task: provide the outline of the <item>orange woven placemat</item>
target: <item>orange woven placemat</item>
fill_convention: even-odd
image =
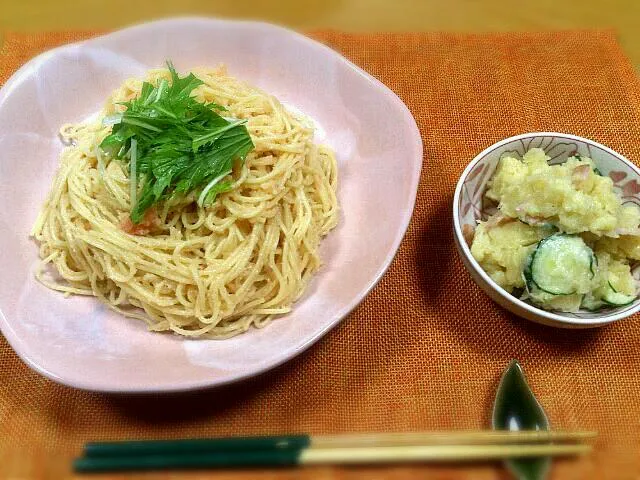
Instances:
[[[640,362],[640,315],[599,330],[567,331],[538,326],[510,314],[488,300],[466,273],[452,243],[451,203],[455,182],[466,164],[479,150],[504,137],[529,131],[561,131],[595,139],[640,162],[640,88],[634,73],[611,32],[577,32],[483,35],[435,34],[385,34],[363,35],[319,31],[313,34],[383,81],[403,99],[416,118],[424,140],[424,165],[413,219],[395,261],[378,286],[351,315],[310,350],[285,365],[251,380],[227,387],[192,394],[145,396],[115,396],[87,393],[54,384],[28,369],[0,336],[0,478],[60,478],[70,475],[70,461],[86,440],[283,433],[292,432],[400,431],[438,429],[474,429],[488,427],[490,407],[499,375],[511,357],[517,357],[556,428],[598,430],[595,454],[583,459],[554,462],[553,479],[636,479],[640,474],[640,382],[636,377]],[[506,477],[499,467],[489,466],[396,466],[389,468],[338,468],[220,472],[215,479],[362,479],[433,478],[494,479]],[[0,59],[0,81],[37,52],[54,45],[90,36],[79,33],[7,35]]]

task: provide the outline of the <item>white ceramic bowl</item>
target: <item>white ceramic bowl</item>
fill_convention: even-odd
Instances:
[[[609,309],[598,312],[580,311],[575,313],[551,312],[537,308],[510,294],[494,282],[473,257],[465,237],[476,225],[478,220],[484,220],[490,213],[490,208],[485,206],[483,199],[487,184],[502,157],[506,155],[515,155],[520,158],[530,148],[542,148],[551,158],[549,164],[563,163],[570,156],[576,153],[592,158],[602,174],[611,178],[614,183],[614,189],[622,198],[624,203],[634,203],[640,206],[640,170],[626,158],[601,144],[578,136],[552,132],[540,132],[520,135],[508,138],[489,147],[476,156],[464,171],[459,180],[455,191],[453,203],[454,236],[458,250],[465,266],[476,283],[495,301],[508,310],[521,317],[546,325],[565,328],[588,328],[600,326],[625,318],[640,311],[640,299],[627,306]]]
[[[422,141],[411,112],[391,90],[328,47],[289,30],[268,24],[196,18],[180,18],[148,23],[47,52],[26,63],[0,90],[0,212],[2,267],[0,274],[0,327],[10,344],[30,366],[58,382],[89,390],[135,392],[188,390],[233,382],[275,367],[309,347],[350,312],[379,280],[394,257],[412,215],[422,163]],[[290,107],[299,109],[317,122],[316,140],[335,149],[339,168],[339,198],[341,210],[339,225],[322,241],[321,254],[324,264],[290,314],[267,325],[225,341],[184,339],[174,335],[148,332],[144,322],[128,319],[108,310],[94,298],[76,296],[66,298],[34,281],[33,270],[38,260],[37,247],[28,234],[50,187],[62,146],[56,133],[62,123],[79,121],[98,111],[111,92],[126,78],[143,75],[147,69],[161,66],[169,58],[181,72],[198,65],[227,64],[230,74],[272,93]]]

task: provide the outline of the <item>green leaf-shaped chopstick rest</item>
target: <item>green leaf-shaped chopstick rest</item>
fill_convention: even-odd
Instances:
[[[496,430],[549,430],[549,421],[542,407],[535,397],[528,384],[521,368],[517,360],[512,360],[502,376],[496,394],[492,416],[492,427]],[[547,477],[551,462],[549,457],[529,459],[510,459],[505,461],[506,466],[518,480],[541,480]]]

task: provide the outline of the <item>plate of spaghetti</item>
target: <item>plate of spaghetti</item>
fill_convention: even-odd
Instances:
[[[3,155],[0,164],[3,272],[0,276],[0,328],[12,347],[28,365],[55,381],[86,390],[120,392],[182,391],[214,386],[246,378],[276,366],[305,350],[347,315],[377,283],[392,260],[411,219],[422,162],[422,143],[414,119],[404,104],[391,90],[326,46],[294,32],[268,24],[195,18],[156,21],[46,52],[28,62],[0,89],[0,130]]]

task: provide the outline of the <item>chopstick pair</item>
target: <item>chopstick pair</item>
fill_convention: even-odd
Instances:
[[[199,468],[278,466],[333,464],[360,464],[414,462],[448,462],[479,461],[526,457],[582,455],[591,451],[591,446],[580,443],[596,436],[594,432],[534,431],[510,432],[506,431],[458,431],[452,432],[395,433],[379,434],[358,434],[323,436],[300,435],[171,440],[106,442],[87,443],[82,456],[74,461],[74,469],[78,472],[91,472]]]

